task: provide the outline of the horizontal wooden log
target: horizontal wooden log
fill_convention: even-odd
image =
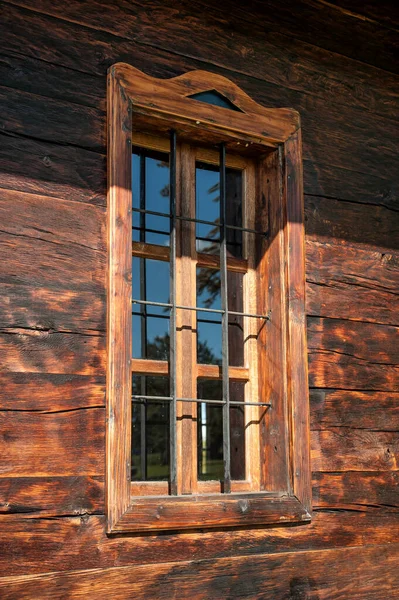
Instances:
[[[105,212],[103,208],[80,203],[75,203],[45,196],[11,190],[0,190],[0,213],[1,231],[12,235],[30,238],[34,238],[54,244],[61,244],[66,243],[75,244],[82,248],[86,248],[105,252]]]
[[[354,108],[355,114],[350,114],[346,110],[346,119],[342,121],[342,111],[330,106],[326,109],[326,104],[332,93],[323,94],[323,100],[313,100],[313,105],[310,111],[308,97],[291,89],[278,90],[264,82],[259,83],[258,65],[255,81],[235,74],[233,78],[256,100],[269,106],[289,105],[300,111],[308,134],[305,140],[304,151],[305,159],[328,165],[333,165],[338,168],[362,172],[366,176],[382,177],[391,181],[395,166],[395,144],[396,138],[391,124],[376,117],[372,120],[375,142],[371,143],[370,119],[364,112]],[[7,6],[7,11],[15,12],[24,13],[36,31],[37,39],[43,37],[42,44],[49,44],[47,21],[49,17]],[[159,65],[158,70],[163,78],[172,71],[181,71],[187,58],[177,60],[175,55],[172,68],[170,64],[171,57],[161,55],[160,60],[168,64]],[[136,61],[132,53],[136,51],[136,46],[132,41],[129,45],[130,58],[127,62],[139,64],[145,71],[149,58],[144,56],[144,48],[138,48]],[[124,60],[127,48],[121,47],[119,52],[114,39],[112,44],[108,41],[108,56],[114,54],[114,59],[107,66],[118,60]],[[76,25],[57,22],[58,37],[63,36],[54,42],[66,52],[65,33],[58,31],[59,28],[76,28]],[[70,39],[81,40],[83,36],[94,36],[93,31],[79,28],[73,33],[69,31]],[[97,147],[92,138],[85,140],[83,134],[85,130],[81,130],[80,145],[87,147]],[[12,40],[19,29],[16,22],[16,15],[12,16]],[[159,52],[153,48],[151,52],[152,65],[148,65],[149,72],[153,75],[155,60],[154,53]],[[80,61],[93,53],[93,46],[89,49],[81,50]],[[52,110],[52,104],[48,107],[43,99],[41,112],[44,114]],[[68,118],[68,110],[64,115],[62,110],[58,127],[65,129],[61,122]],[[209,41],[209,35],[206,35],[207,41],[200,45],[203,51]],[[379,147],[383,144],[385,160],[381,160],[381,151]],[[329,131],[332,126],[331,135],[335,140],[335,144],[331,145]],[[95,39],[99,44],[98,36],[104,36],[103,32],[96,32]],[[85,67],[92,74],[93,64]],[[196,66],[191,63],[185,68],[188,70]],[[78,57],[74,56],[74,68],[76,68]],[[41,124],[42,118],[37,115],[37,122]],[[214,52],[209,49],[210,57],[214,57]],[[309,81],[306,82],[306,91],[309,91]],[[104,52],[104,44],[100,44],[101,52]],[[94,55],[93,60],[98,63],[98,57]],[[46,140],[44,129],[41,138]],[[189,35],[190,44],[193,44],[192,36]],[[105,75],[104,67],[99,73]],[[22,127],[22,123],[17,123],[17,128]],[[159,29],[157,29],[157,40],[159,40]],[[36,115],[40,108],[35,106]],[[127,21],[133,18],[131,13]],[[191,47],[189,54],[194,54]],[[214,66],[210,65],[211,70],[215,70]],[[13,48],[13,40],[9,44]],[[97,121],[99,128],[101,119]],[[172,49],[175,51],[175,41]],[[58,53],[57,60],[61,60]],[[23,47],[26,48],[26,40]],[[96,132],[94,127],[92,134]],[[100,131],[96,135],[102,135]]]
[[[48,98],[43,96],[0,86],[1,128],[6,131],[42,140],[72,145],[104,153],[105,149],[105,113],[98,109],[71,103],[63,100]]]
[[[354,105],[396,118],[396,80],[392,74],[329,52],[300,41],[291,35],[283,35],[279,32],[265,34],[263,14],[260,23],[254,10],[254,19],[249,26],[241,17],[234,16],[233,10],[223,9],[222,14],[217,6],[207,3],[206,13],[209,19],[212,14],[212,33],[210,37],[208,24],[201,19],[204,9],[192,3],[180,1],[178,8],[173,3],[155,2],[144,13],[139,2],[119,3],[118,7],[91,1],[92,10],[87,10],[76,0],[65,6],[60,2],[40,1],[35,3],[35,11],[61,18],[57,20],[16,7],[5,7],[3,19],[5,27],[3,48],[22,54],[29,54],[74,69],[78,67],[90,73],[102,74],[112,61],[132,62],[132,55],[137,53],[137,41],[151,45],[150,51],[144,46],[142,50],[143,58],[136,59],[135,64],[154,64],[145,70],[155,69],[156,57],[165,49],[181,55],[180,62],[187,56],[214,63],[216,55],[220,66],[280,86],[313,94],[338,103]],[[13,0],[13,4],[32,9],[32,4],[23,0]],[[27,38],[25,23],[29,18],[31,38]],[[293,70],[292,55],[298,57]],[[231,30],[234,30],[234,44],[231,43]],[[101,23],[97,17],[100,11],[103,16]],[[87,26],[83,30],[77,23]],[[278,19],[275,24],[280,28]]]
[[[76,200],[87,201],[97,204],[105,204],[105,157],[80,148],[59,146],[38,140],[20,139],[17,134],[1,135],[0,154],[2,169],[0,176],[0,187],[16,189]],[[365,174],[336,167],[325,161],[320,166],[312,159],[304,160],[304,180],[307,193],[364,202],[377,203],[395,207],[397,195],[391,181],[385,180],[378,175]],[[58,71],[61,67],[26,57],[2,57],[5,63],[4,84],[29,92],[72,101],[81,104],[87,104],[87,89],[92,90],[93,78],[89,75],[79,73],[72,89],[68,79],[68,86],[63,87]],[[157,51],[148,65],[148,56],[142,48],[134,46],[136,59],[129,59],[134,64],[147,65],[145,70],[156,76],[173,76],[187,70],[204,67],[200,62]],[[271,90],[265,91],[265,96],[275,98],[276,107],[288,92],[283,88],[276,90],[274,85]],[[302,112],[309,110],[294,98],[287,97],[285,104],[295,104]],[[29,178],[21,176],[21,165],[29,161]],[[248,80],[235,76],[236,82],[245,89]],[[102,108],[105,97],[100,94],[96,104]],[[230,76],[226,71],[216,68],[216,72]],[[37,64],[33,71],[39,76],[30,76],[31,69]],[[93,93],[98,94],[100,89],[95,84]],[[94,42],[84,52],[89,54]],[[98,80],[105,80],[102,75]],[[60,27],[69,26],[64,23]]]
[[[0,275],[0,283],[11,284],[21,284],[39,288],[44,286],[48,289],[52,288],[57,290],[90,291],[104,295],[104,282],[106,261],[104,252],[70,243],[54,243],[33,237],[26,237],[0,232],[0,249],[2,257],[2,267]]]
[[[399,249],[399,211],[391,210],[383,206],[372,206],[365,204],[358,203],[335,200],[312,196],[305,196],[305,226],[307,236],[314,240],[331,241],[335,244],[339,244],[343,240],[354,244],[358,243],[375,251],[380,247],[382,252]]]
[[[399,392],[366,392],[339,390],[322,390],[312,389],[310,393],[311,415],[311,427],[314,431],[340,427],[358,429],[367,429],[377,431],[399,431]]]
[[[73,599],[81,599],[91,595],[101,600],[111,597],[115,600],[125,600],[127,590],[136,600],[152,598],[244,598],[248,599],[272,597],[277,600],[303,597],[333,600],[388,598],[399,585],[399,576],[396,568],[399,555],[399,543],[385,546],[371,546],[363,548],[330,549],[315,553],[300,552],[256,556],[249,561],[244,557],[230,557],[214,561],[210,560],[169,563],[154,566],[118,567],[103,570],[98,568],[87,571],[75,571],[71,573],[49,573],[41,576],[7,577],[0,580],[0,590],[4,600],[26,599],[39,596],[43,598],[66,597]]]
[[[0,333],[0,350],[2,357],[1,371],[19,373],[23,372],[36,373],[50,373],[75,375],[105,375],[105,340],[104,336],[62,333],[54,333],[50,331],[23,329],[16,328]]]
[[[93,376],[23,372],[18,373],[12,372],[0,372],[0,410],[37,411],[64,411],[87,407],[105,406],[105,375]]]
[[[313,471],[396,471],[399,467],[399,432],[386,432],[358,429],[334,428],[327,430],[311,430],[311,463]]]
[[[358,390],[367,390],[394,391],[398,389],[399,381],[399,328],[390,326],[334,319],[327,319],[308,317],[309,383],[311,387],[334,388]]]
[[[360,472],[350,471],[344,473],[340,472],[314,473],[312,478],[313,490],[313,496],[312,500],[314,509],[341,510],[375,510],[380,507],[385,511],[394,510],[399,511],[399,472]]]
[[[0,440],[0,453],[2,457],[0,468],[0,477],[36,477],[81,476],[86,475],[103,476],[104,466],[105,408],[90,407],[64,411],[28,412],[10,411],[0,412],[0,429],[2,433]]]
[[[252,0],[249,11],[232,0],[223,4],[223,8],[227,13],[232,21],[244,20],[258,28],[260,18],[263,27],[303,41],[323,49],[396,73],[397,67],[394,54],[397,43],[394,32],[372,21],[341,10],[332,2],[324,3],[320,8],[320,3],[313,0],[287,1],[282,4],[275,0],[268,0],[267,5],[261,0]],[[199,2],[207,6],[207,0]]]
[[[224,556],[245,556],[249,564],[256,555],[263,553],[288,552],[330,549],[333,538],[335,547],[342,548],[349,546],[358,547],[364,544],[387,544],[397,542],[397,515],[379,510],[358,512],[336,510],[315,513],[311,524],[295,527],[274,527],[269,529],[225,530],[204,531],[181,534],[175,533],[153,537],[132,535],[108,538],[105,533],[105,517],[85,515],[81,517],[45,518],[23,515],[0,515],[0,576],[21,575],[78,569],[106,568],[116,566],[151,564],[186,560],[188,556],[193,560],[214,559]]]
[[[2,167],[0,171],[0,187],[35,194],[46,195],[76,202],[86,202],[91,204],[105,206],[106,202],[105,194],[106,186],[106,159],[104,155],[83,149],[70,146],[65,146],[29,139],[13,134],[6,135],[3,131],[0,135],[0,159]],[[29,165],[29,172],[26,171],[26,165]]]
[[[104,512],[104,482],[101,477],[79,476],[61,477],[0,477],[0,512],[7,514],[23,513],[43,517],[52,517],[79,514]],[[348,472],[315,472],[312,478],[313,496],[312,501],[314,510],[343,511],[347,510],[360,512],[380,510],[381,514],[386,515],[387,511],[399,510],[399,471],[377,472],[364,472],[350,471]],[[315,514],[314,518],[319,519],[323,516]]]
[[[399,294],[390,291],[376,290],[365,287],[345,283],[332,279],[326,283],[306,282],[306,313],[311,316],[319,316],[337,319],[345,317],[346,319],[377,323],[394,325],[398,323],[399,305]],[[312,265],[312,276],[316,271],[316,265]],[[358,278],[364,278],[360,272]],[[343,279],[348,274],[342,273]],[[351,268],[347,265],[346,272]]]
[[[392,7],[390,0],[380,0],[377,4],[372,0],[333,0],[330,4],[334,5],[339,10],[343,12],[348,11],[348,13],[358,18],[363,19],[365,18],[384,25],[389,28],[399,28],[399,12]]]
[[[333,283],[357,286],[360,290],[388,292],[392,294],[397,294],[399,278],[399,257],[397,253],[383,250],[372,250],[365,248],[360,244],[334,243],[334,240],[322,241],[317,241],[308,238],[306,242],[306,267],[307,281],[315,284],[328,285]]]
[[[102,477],[91,477],[77,476],[61,477],[0,477],[0,513],[10,514],[17,513],[30,513],[39,514],[43,517],[59,515],[74,515],[90,513],[100,513],[104,511],[104,485]]]
[[[34,287],[27,285],[17,285],[0,283],[0,332],[12,328],[30,329],[42,331],[84,333],[105,336],[106,323],[105,314],[105,300],[104,295],[92,292],[67,290],[59,290]]]
[[[12,54],[12,55],[0,55],[0,80],[3,86],[62,100],[91,107],[105,111],[106,107],[105,95],[106,91],[106,84],[103,77],[98,75],[82,74],[80,71],[49,63],[44,63],[32,57]]]

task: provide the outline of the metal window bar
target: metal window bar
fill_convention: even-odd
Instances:
[[[214,313],[223,314],[225,311],[222,309],[213,309],[202,307],[195,307],[175,304],[174,309],[188,310],[202,312]],[[266,321],[271,319],[269,315],[264,315],[253,313],[249,313],[234,311],[227,310],[227,315],[232,315],[253,318],[262,319]],[[173,307],[171,303],[165,303],[152,301],[148,301],[136,299],[132,299],[132,303],[141,305],[142,304],[167,308],[172,309]]]
[[[170,402],[174,399],[170,396],[153,396],[137,394],[132,396],[132,401],[139,402],[144,401],[163,402],[168,401]],[[222,405],[226,403],[223,400],[190,398],[176,398],[177,403],[178,402],[207,403],[208,404],[217,404]],[[268,402],[260,402],[240,401],[230,400],[228,405],[233,406],[237,405],[240,406],[257,406],[270,407],[272,403]]]
[[[146,212],[145,214],[146,198],[146,162],[145,153],[140,153],[140,205],[141,209],[140,216],[140,241],[145,243]],[[140,406],[140,457],[141,477],[144,481],[147,477],[147,452],[146,448],[147,442],[147,433],[146,429],[147,417],[147,408],[145,403]],[[140,304],[141,320],[140,328],[141,340],[141,350],[144,358],[147,358],[147,304]],[[147,296],[146,281],[146,260],[140,257],[140,297],[146,300]],[[140,389],[142,394],[146,394],[147,390],[146,382],[146,378],[143,374],[140,379]]]
[[[227,264],[226,194],[226,148],[224,142],[220,146],[219,165],[220,213],[220,287],[222,318],[222,386],[223,408],[223,452],[224,474],[224,493],[231,493],[230,441],[230,404],[229,381],[229,370],[228,315]]]
[[[187,221],[202,224],[209,225],[215,227],[222,227],[221,223],[212,222],[204,220],[182,216],[176,215],[177,220]],[[267,236],[268,232],[266,231],[259,231],[249,228],[233,225],[225,224],[226,228],[260,235]],[[169,218],[170,215],[161,212],[148,210],[143,210],[147,214]],[[142,208],[133,208],[132,210],[135,212],[142,212]],[[166,231],[162,233],[167,233]]]
[[[170,179],[169,183],[170,203],[170,298],[171,305],[170,320],[170,391],[171,400],[169,414],[170,424],[170,491],[171,495],[177,495],[177,415],[176,404],[177,392],[176,339],[176,133],[173,129],[170,133],[170,148],[169,169]]]

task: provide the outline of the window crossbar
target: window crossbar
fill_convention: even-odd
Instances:
[[[234,311],[219,309],[214,309],[202,307],[196,307],[181,305],[174,305],[170,303],[166,303],[136,299],[132,299],[132,304],[146,305],[162,307],[170,309],[188,310],[200,312],[204,312],[220,314],[222,315],[227,313],[229,315],[239,316],[251,318],[261,319],[266,321],[270,320],[270,316],[253,313],[247,313],[238,311]],[[161,316],[159,315],[153,315],[156,316]]]
[[[170,402],[174,400],[174,398],[170,396],[153,396],[138,394],[134,394],[136,395],[132,395],[132,401],[139,403],[146,401],[159,402]],[[226,404],[224,400],[211,399],[195,398],[176,398],[176,402],[184,402],[201,403],[222,405]],[[230,400],[229,403],[230,406],[234,405],[243,406],[253,406],[268,407],[272,406],[270,402],[262,402],[240,401]]]
[[[220,228],[224,226],[221,223],[203,220],[202,219],[192,218],[184,216],[177,215],[174,217],[178,220],[213,226]],[[226,224],[225,227],[229,229],[250,233],[259,235],[267,237],[268,233],[267,231],[260,231],[253,229],[234,225]],[[167,218],[171,218],[170,214],[161,212],[144,209],[136,207],[133,207],[131,211],[141,213]],[[133,229],[139,230],[141,228],[134,226]],[[166,234],[169,232],[161,232]],[[153,230],[146,230],[150,232]]]

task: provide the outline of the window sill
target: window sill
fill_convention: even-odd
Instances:
[[[166,496],[135,498],[128,509],[107,533],[111,533],[195,529],[222,527],[256,526],[285,523],[305,523],[311,521],[311,515],[296,497],[273,493],[257,493],[238,494],[206,494],[174,497]]]

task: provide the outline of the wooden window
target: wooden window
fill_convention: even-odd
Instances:
[[[297,112],[287,109],[263,109],[227,79],[197,70],[171,80],[156,80],[127,65],[118,63],[110,69],[108,81],[108,218],[109,246],[107,417],[107,497],[108,533],[309,521],[311,512],[307,372],[304,301],[304,241],[300,126]]]

